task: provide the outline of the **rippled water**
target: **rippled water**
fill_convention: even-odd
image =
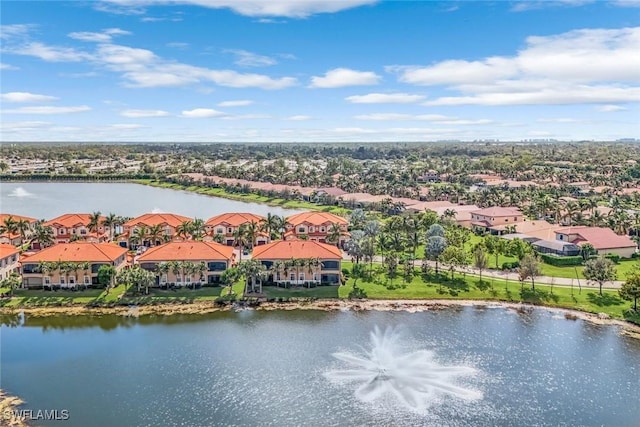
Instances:
[[[640,415],[637,396],[640,384],[640,342],[619,334],[618,328],[566,320],[543,309],[524,314],[509,310],[466,307],[420,313],[392,312],[315,312],[311,311],[218,313],[208,316],[124,318],[120,317],[32,319],[3,318],[1,356],[2,388],[25,399],[29,409],[69,409],[70,417],[64,426],[178,426],[243,425],[280,426],[412,425],[419,426],[543,426],[637,426]],[[481,400],[462,399],[453,394],[439,394],[422,414],[408,409],[394,399],[386,398],[364,402],[354,396],[354,388],[330,382],[325,375],[345,365],[331,355],[369,347],[369,333],[377,326],[399,328],[403,335],[400,353],[427,350],[433,353],[433,363],[440,365],[460,365],[475,369],[476,375],[457,378],[455,385],[482,393]]]
[[[0,212],[29,216],[39,219],[49,219],[67,213],[89,213],[100,210],[103,214],[112,212],[118,215],[134,217],[151,212],[168,212],[186,216],[207,219],[212,216],[228,212],[249,212],[266,216],[267,212],[276,215],[292,215],[300,210],[285,209],[257,203],[249,203],[208,196],[176,190],[152,187],[129,183],[94,183],[27,182],[15,183],[0,183]]]

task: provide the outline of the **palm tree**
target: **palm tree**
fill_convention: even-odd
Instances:
[[[192,222],[190,221],[184,221],[176,227],[175,232],[176,230],[176,235],[178,238],[182,238],[183,240],[187,240],[191,234],[192,226]]]
[[[151,246],[155,246],[157,242],[161,241],[162,235],[164,231],[162,225],[160,224],[153,224],[155,225],[149,227],[147,231],[146,237],[149,239],[150,245]]]
[[[39,263],[39,269],[40,271],[43,275],[43,288],[44,286],[44,276],[46,276],[50,277],[52,272],[56,270],[58,268],[57,267],[56,263],[52,262],[46,262],[44,261]],[[51,281],[49,285],[51,289],[52,287]]]
[[[17,228],[17,221],[12,217],[14,216],[9,216],[4,220],[3,225],[3,231],[10,235],[15,234],[17,234],[18,229]]]
[[[262,291],[262,280],[266,273],[266,269],[264,265],[259,261],[255,259],[245,261],[238,263],[238,269],[242,274],[245,278],[245,293],[249,293],[249,282],[251,285],[251,293],[256,292],[256,281],[259,285],[259,293],[263,292]]]
[[[340,224],[336,223],[332,223],[328,230],[326,239],[327,243],[335,244],[339,248],[340,238],[343,234]]]
[[[207,271],[207,265],[205,261],[200,261],[200,262],[194,264],[194,272],[198,277],[198,281],[203,284],[206,283],[206,278],[204,273]]]
[[[284,267],[284,262],[281,260],[275,260],[269,269],[270,273],[271,273],[273,282],[275,282],[277,287],[278,285],[279,287],[279,279],[282,280],[279,276],[279,274],[283,271]]]
[[[20,234],[21,240],[21,244],[24,244],[26,240],[27,234],[31,229],[31,226],[29,222],[25,219],[20,219],[15,223],[16,231]]]
[[[109,230],[109,239],[113,241],[114,235],[114,228],[117,222],[117,216],[113,213],[109,213],[102,221],[101,225],[108,228]]]
[[[96,234],[96,238],[98,238],[98,230],[101,224],[101,213],[100,211],[96,211],[89,215],[89,223],[87,227],[90,233],[91,232],[92,232]]]
[[[86,290],[88,286],[86,282],[84,280],[84,276],[87,275],[90,277],[90,263],[86,261],[82,262],[77,263],[77,269],[83,272],[83,277],[82,282],[84,286],[85,290]]]
[[[286,231],[287,231],[287,226],[290,225],[290,224],[285,216],[274,216],[274,222],[275,226],[274,226],[273,230],[278,232],[281,240],[284,240]]]
[[[247,241],[252,249],[254,247],[257,245],[257,239],[260,231],[260,227],[257,222],[252,220],[248,223],[242,224],[245,225],[245,233]]]
[[[143,245],[147,236],[148,233],[147,228],[145,225],[140,225],[140,226],[136,228],[130,237],[130,243],[137,245]]]
[[[155,269],[156,272],[160,278],[159,282],[161,282],[164,275],[168,274],[171,268],[171,266],[169,262],[161,262],[156,264]],[[164,282],[168,290],[168,280]]]
[[[244,249],[247,245],[248,240],[246,230],[246,224],[242,224],[234,230],[232,235],[234,239],[234,246],[239,247],[240,250],[239,261],[242,261],[242,256]]]
[[[268,213],[266,218],[263,218],[260,222],[260,230],[265,231],[268,235],[269,243],[273,239],[274,233],[278,231],[279,217],[270,213]]]
[[[204,236],[205,232],[205,224],[204,220],[197,218],[195,218],[191,223],[191,228],[190,230],[191,238],[195,240],[202,240]]]
[[[175,282],[178,283],[178,276],[180,276],[180,286],[182,286],[182,284],[183,278],[181,274],[182,268],[182,263],[178,261],[170,261],[169,263],[169,267],[175,278]]]

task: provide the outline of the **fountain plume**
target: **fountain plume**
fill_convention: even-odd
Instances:
[[[434,361],[434,353],[427,350],[420,350],[404,354],[401,351],[400,334],[392,328],[387,328],[383,331],[376,327],[370,334],[371,349],[359,354],[340,352],[332,354],[335,358],[350,365],[350,369],[334,370],[325,374],[330,381],[338,384],[355,383],[360,384],[355,391],[355,397],[364,402],[372,402],[390,393],[404,407],[416,412],[424,412],[439,396],[446,395],[467,400],[475,400],[483,398],[481,392],[457,386],[454,382],[456,377],[473,375],[478,372],[474,368],[463,366],[443,366]]]

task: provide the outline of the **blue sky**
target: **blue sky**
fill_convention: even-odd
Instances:
[[[159,0],[110,0],[106,1],[2,1],[1,114],[3,141],[158,141],[213,142],[414,141],[500,139],[612,140],[629,137],[640,138],[640,0],[609,1],[570,0],[556,1],[386,1],[364,0],[327,1]]]

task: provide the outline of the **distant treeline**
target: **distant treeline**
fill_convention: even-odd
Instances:
[[[133,179],[154,179],[157,177],[153,174],[138,173],[116,174],[58,174],[54,173],[50,174],[38,173],[33,174],[0,174],[0,182],[13,181],[125,181]]]

